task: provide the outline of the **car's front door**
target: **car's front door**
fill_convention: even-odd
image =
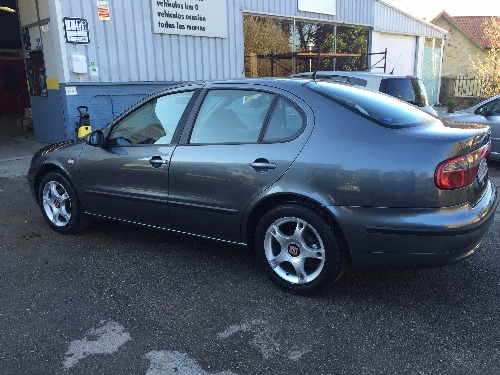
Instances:
[[[261,90],[255,88],[241,89],[225,85],[222,87],[213,86],[202,93],[198,101],[202,102],[197,113],[192,115],[191,127],[185,127],[181,142],[175,150],[171,160],[170,173],[170,195],[169,202],[172,227],[179,231],[236,242],[241,242],[241,214],[254,197],[280,179],[300,152],[309,137],[313,120],[312,112],[304,103],[288,94]]]
[[[111,129],[103,147],[85,146],[80,156],[80,168],[86,211],[92,214],[121,220],[166,228],[169,228],[168,199],[169,162],[175,147],[174,136],[179,123],[183,124],[183,116],[193,97],[194,91],[185,91],[157,97],[147,102],[117,122]]]
[[[492,142],[492,152],[495,152],[496,154],[500,153],[500,98],[491,101],[476,110],[475,119],[476,117],[478,122],[491,126]]]

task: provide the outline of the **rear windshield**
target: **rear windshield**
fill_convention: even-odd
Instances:
[[[401,128],[433,123],[437,121],[435,118],[420,110],[404,102],[379,93],[344,85],[324,82],[319,82],[315,83],[311,82],[305,86],[315,92],[376,123],[386,127]]]
[[[411,78],[398,78],[382,79],[379,91],[405,101],[420,107],[429,106],[429,103],[425,87],[423,81],[417,78]]]

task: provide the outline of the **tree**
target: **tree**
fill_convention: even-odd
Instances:
[[[485,58],[481,59],[478,55],[475,60],[471,60],[471,65],[477,70],[483,95],[489,97],[500,93],[500,17],[492,17],[484,23],[484,33],[488,41],[490,48]]]
[[[278,53],[291,52],[290,37],[292,22],[288,20],[254,16],[244,16],[244,51],[246,59],[252,54],[274,54]],[[270,62],[265,61],[258,64],[258,76],[271,76]],[[246,61],[245,65],[249,65]]]

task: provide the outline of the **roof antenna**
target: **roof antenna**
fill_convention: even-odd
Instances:
[[[401,51],[400,55],[399,55],[397,60],[395,64],[390,73],[392,75],[393,75],[395,67],[396,67],[399,61],[402,54],[402,53]]]
[[[311,77],[315,83],[317,83],[316,80],[316,75],[318,71],[318,66],[315,71],[313,73]]]

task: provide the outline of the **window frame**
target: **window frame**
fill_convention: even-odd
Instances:
[[[163,146],[173,145],[178,143],[187,120],[192,110],[201,91],[201,89],[198,84],[198,87],[184,87],[180,90],[168,89],[157,91],[145,97],[128,108],[105,126],[102,130],[104,134],[104,147],[140,147]],[[187,92],[193,92],[193,93],[178,122],[170,143],[146,144],[124,145],[112,145],[108,144],[109,139],[114,128],[120,124],[126,119],[152,102],[166,96],[185,93]]]
[[[203,93],[199,95],[198,102],[196,105],[196,112],[190,122],[190,128],[181,141],[185,145],[197,146],[216,145],[243,145],[270,144],[290,142],[297,138],[303,133],[307,126],[307,117],[306,113],[301,106],[294,101],[283,95],[277,92],[260,88],[252,87],[222,87],[218,86],[206,88]],[[209,93],[215,91],[219,91],[221,90],[228,91],[228,90],[263,93],[273,95],[273,98],[265,116],[256,142],[239,142],[203,143],[199,142],[195,143],[191,143],[191,138],[199,115],[202,107]],[[298,112],[301,117],[302,125],[299,131],[292,136],[265,142],[263,138],[267,131],[271,118],[277,103],[280,98],[291,105]]]

